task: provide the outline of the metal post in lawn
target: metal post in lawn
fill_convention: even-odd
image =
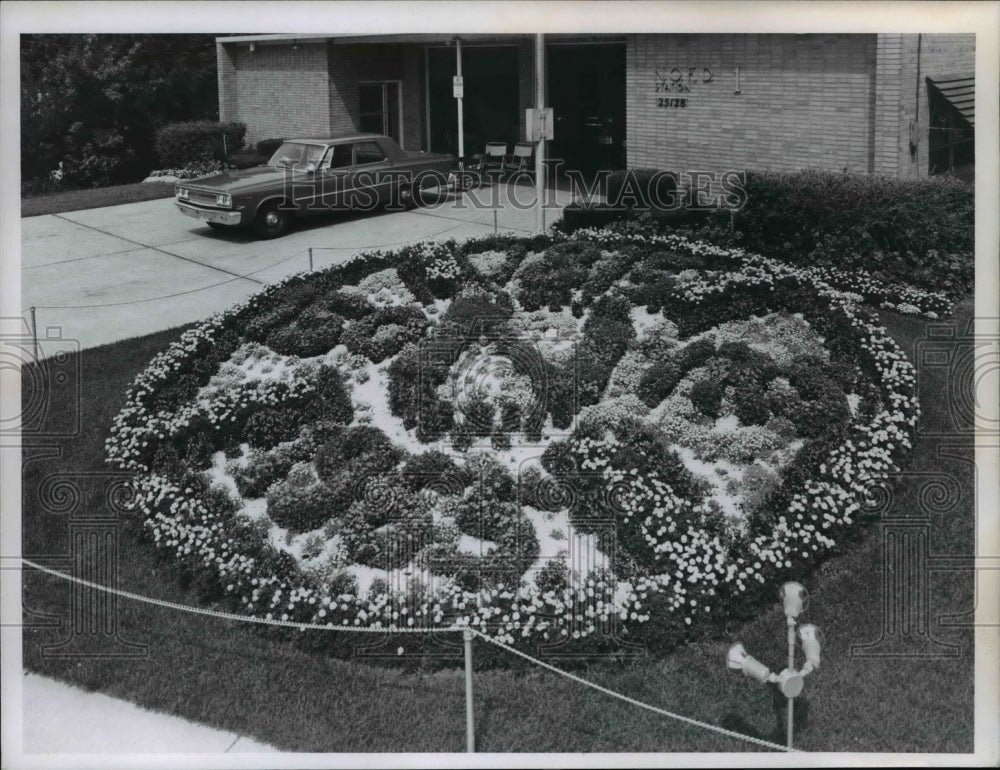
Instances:
[[[313,272],[313,247],[308,247],[309,267],[309,272]]]
[[[475,753],[474,714],[473,689],[473,682],[472,643],[474,635],[470,629],[463,632],[464,640],[465,678],[467,753]]]
[[[805,676],[819,668],[821,643],[818,629],[812,624],[803,625],[796,634],[796,620],[805,607],[808,595],[804,587],[795,582],[788,582],[781,587],[780,596],[786,618],[788,650],[788,666],[778,674],[771,672],[766,665],[749,655],[741,643],[732,644],[727,654],[727,666],[731,669],[742,671],[745,675],[762,684],[778,684],[779,691],[787,698],[787,749],[793,749],[794,711],[794,700],[802,693]],[[801,640],[806,661],[801,670],[795,669],[795,648],[797,635]]]
[[[36,309],[35,305],[30,307],[33,348],[34,360],[37,364],[39,356],[38,355],[38,337],[37,332]]]
[[[795,671],[795,645],[796,636],[795,632],[796,622],[794,617],[788,615],[787,619],[788,661],[787,671]],[[787,746],[790,750],[793,745],[794,701],[794,695],[787,695]]]

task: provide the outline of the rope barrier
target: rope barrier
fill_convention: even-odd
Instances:
[[[647,710],[665,717],[729,737],[783,752],[797,752],[798,750],[678,714],[638,700],[595,683],[535,658],[488,635],[471,627],[453,626],[429,629],[405,628],[389,626],[383,628],[322,625],[255,617],[197,607],[149,597],[82,579],[42,565],[25,558],[20,558],[22,564],[53,576],[125,598],[144,603],[199,615],[234,621],[295,628],[301,631],[308,629],[362,633],[464,633],[467,640],[470,634],[553,673],[639,708]],[[467,681],[471,672],[467,650]]]
[[[199,615],[203,615],[233,621],[294,628],[300,630],[309,629],[363,633],[413,633],[462,632],[468,630],[463,627],[445,627],[430,629],[402,628],[394,626],[378,627],[335,626],[331,624],[304,623],[270,618],[262,618],[191,606],[145,596],[82,579],[44,566],[22,557],[21,563],[48,574],[95,589],[140,602]]]
[[[583,685],[630,704],[676,720],[730,737],[746,741],[784,752],[792,752],[797,750],[762,739],[757,738],[723,728],[688,717],[648,704],[584,679],[571,673],[544,662],[473,629],[473,633],[490,643],[495,645],[538,666]]]

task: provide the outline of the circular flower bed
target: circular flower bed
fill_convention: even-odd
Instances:
[[[758,607],[782,580],[802,573],[853,537],[871,485],[899,466],[918,416],[912,367],[864,304],[934,315],[950,310],[944,297],[851,274],[804,269],[674,236],[649,238],[603,230],[416,246],[364,255],[336,269],[292,277],[182,335],[137,378],[107,442],[108,461],[137,475],[136,504],[152,542],[176,556],[210,598],[244,614],[304,623],[390,630],[469,626],[538,652],[549,646],[670,648],[703,629]]]

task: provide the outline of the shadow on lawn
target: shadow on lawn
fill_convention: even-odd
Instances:
[[[771,708],[773,723],[771,730],[765,730],[752,723],[742,715],[732,712],[725,714],[721,721],[721,727],[754,738],[768,741],[782,745],[786,744],[787,736],[787,714],[788,700],[775,685],[770,685],[771,695]],[[808,730],[809,722],[810,704],[807,697],[799,697],[793,701],[794,706],[793,717],[794,722],[793,747],[800,733]]]

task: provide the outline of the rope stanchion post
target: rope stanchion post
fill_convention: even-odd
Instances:
[[[37,326],[36,311],[36,306],[30,306],[31,323],[31,327],[33,342],[33,360],[37,363],[39,359]]]
[[[466,629],[463,634],[464,642],[465,677],[466,723],[466,753],[475,753],[474,711],[473,688],[473,673],[472,644],[474,635],[471,630]]]

